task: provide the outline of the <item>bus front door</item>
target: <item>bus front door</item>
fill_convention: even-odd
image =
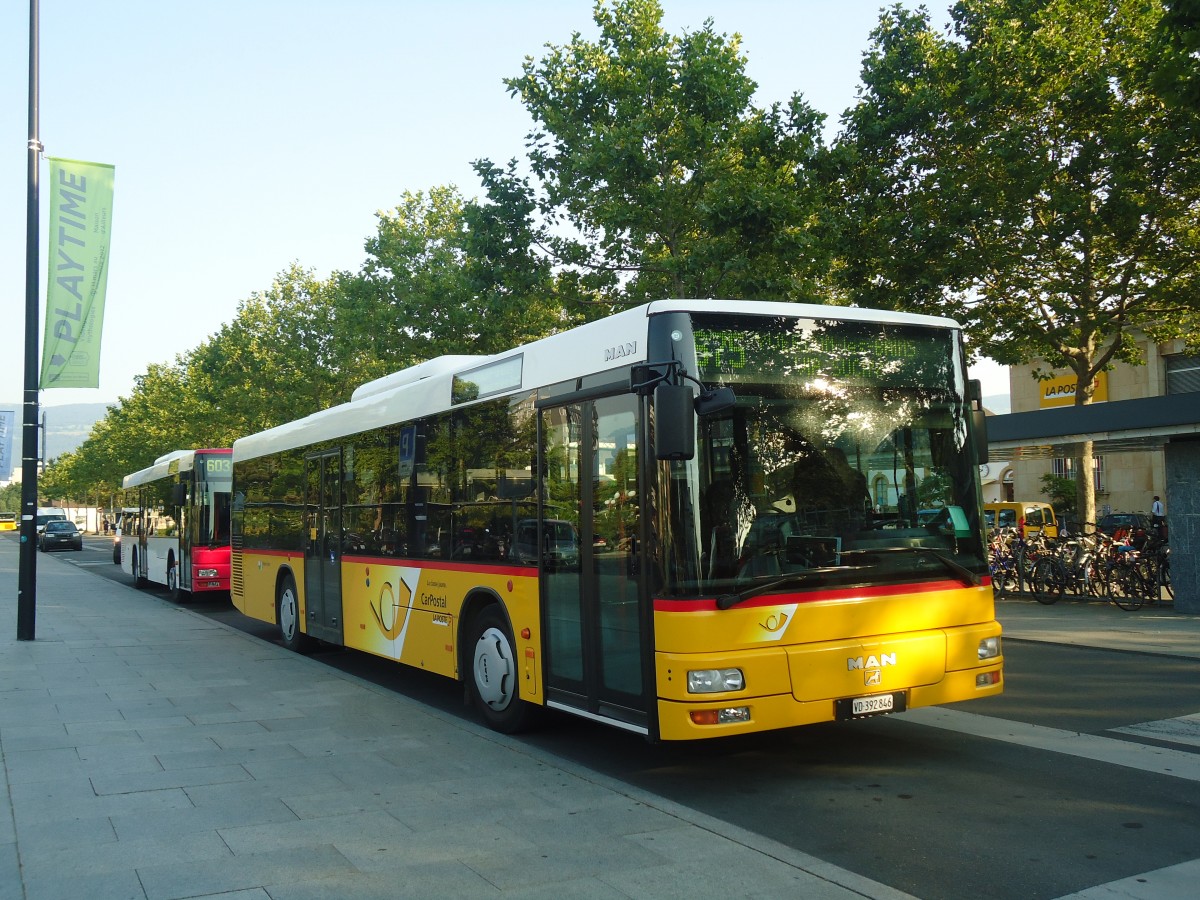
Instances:
[[[306,456],[306,522],[307,540],[304,579],[305,584],[306,630],[309,635],[338,644],[343,644],[341,579],[342,536],[341,485],[341,456],[340,449]]]
[[[637,555],[639,512],[637,398],[631,394],[541,409],[542,457],[539,467],[543,483],[540,529],[540,585],[547,659],[545,676],[548,704],[597,716],[643,731],[647,728],[649,700],[644,675],[648,649],[640,600]]]

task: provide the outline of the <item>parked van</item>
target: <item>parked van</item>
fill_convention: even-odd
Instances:
[[[990,502],[984,504],[984,512],[986,527],[990,530],[1003,527],[1020,528],[1022,538],[1039,532],[1050,538],[1058,538],[1058,523],[1053,509],[1048,503],[1037,501]]]

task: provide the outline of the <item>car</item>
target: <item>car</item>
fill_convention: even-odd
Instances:
[[[1048,538],[1055,539],[1058,535],[1058,522],[1053,509],[1049,504],[1039,501],[992,501],[984,504],[985,525],[989,531],[998,528],[1022,528],[1021,538],[1027,538],[1032,534],[1041,534]]]
[[[1119,512],[1102,516],[1097,523],[1097,529],[1107,535],[1111,536],[1119,530],[1128,529],[1135,535],[1139,530],[1149,534],[1151,530],[1151,521],[1149,516],[1143,513],[1135,513]]]
[[[43,510],[39,510],[36,516],[35,526],[37,534],[41,535],[49,522],[67,521],[65,513],[53,509]]]
[[[565,520],[547,519],[542,521],[543,535],[542,553],[538,553],[538,522],[534,518],[518,521],[510,553],[512,557],[526,564],[537,564],[540,558],[542,565],[551,570],[565,570],[578,568],[580,561],[580,549],[578,536],[573,524]]]
[[[64,519],[55,519],[46,523],[38,541],[39,548],[43,553],[56,549],[72,549],[78,551],[83,550],[82,534],[74,523]]]

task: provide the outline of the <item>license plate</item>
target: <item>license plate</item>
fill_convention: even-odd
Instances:
[[[855,698],[851,701],[851,714],[854,716],[869,715],[882,712],[891,712],[894,707],[894,697],[890,694]]]
[[[844,699],[835,701],[835,717],[839,720],[873,716],[906,711],[906,696],[904,691],[891,693]]]

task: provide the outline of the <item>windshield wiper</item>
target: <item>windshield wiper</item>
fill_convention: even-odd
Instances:
[[[717,609],[725,610],[754,597],[791,584],[802,586],[807,584],[814,580],[820,580],[823,575],[830,570],[824,569],[787,574],[764,583],[749,586],[738,592],[719,595],[716,599]]]
[[[979,575],[934,548],[926,547],[886,547],[843,551],[841,556],[881,554],[913,554],[931,557],[936,560],[960,579],[975,586],[981,585],[982,581]]]

